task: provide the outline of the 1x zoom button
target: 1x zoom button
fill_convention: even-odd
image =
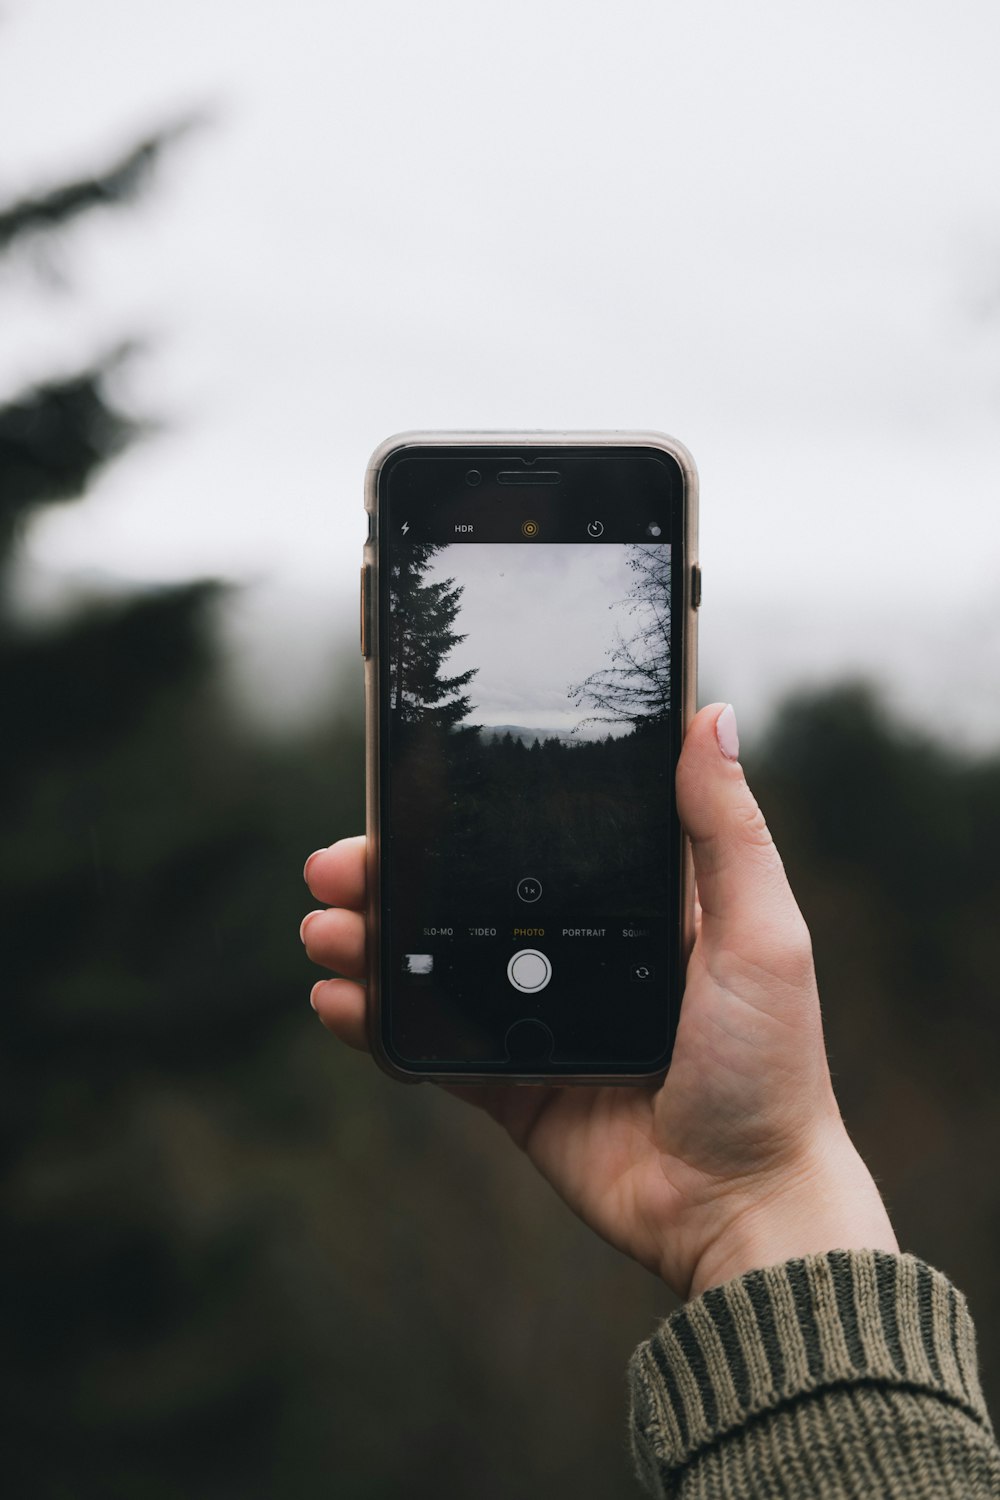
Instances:
[[[551,964],[547,957],[537,950],[526,949],[517,951],[508,962],[507,975],[512,986],[521,993],[537,993],[546,987],[551,979],[552,969]]]

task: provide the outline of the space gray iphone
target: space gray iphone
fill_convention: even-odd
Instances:
[[[380,445],[369,466],[366,499],[370,531],[361,578],[367,709],[369,1030],[373,1053],[387,1072],[409,1079],[623,1082],[661,1074],[670,1061],[690,940],[692,895],[688,856],[676,812],[673,774],[694,698],[698,596],[696,471],[684,447],[660,434],[613,433],[403,434]]]

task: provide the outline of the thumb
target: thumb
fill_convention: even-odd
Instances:
[[[680,820],[691,841],[699,900],[702,910],[701,940],[709,960],[723,955],[742,970],[754,970],[799,983],[812,977],[811,946],[806,926],[790,889],[782,862],[738,760],[739,746],[735,715],[731,705],[713,704],[701,710],[693,720],[686,735],[677,770],[677,803]]]

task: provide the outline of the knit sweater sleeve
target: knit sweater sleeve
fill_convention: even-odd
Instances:
[[[963,1500],[1000,1496],[1000,1458],[979,1384],[974,1330],[964,1298],[943,1275],[914,1257],[875,1251],[835,1251],[748,1273],[708,1292],[671,1315],[633,1354],[628,1368],[632,1452],[640,1482],[656,1500],[792,1500],[884,1500]]]

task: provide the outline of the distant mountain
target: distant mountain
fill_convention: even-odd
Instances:
[[[550,739],[556,739],[568,744],[576,744],[582,741],[604,738],[607,732],[606,728],[595,731],[595,726],[590,725],[582,726],[576,733],[552,728],[534,728],[514,724],[484,725],[481,729],[482,739],[500,739],[509,733],[515,740],[519,740],[529,747],[537,739],[543,742]]]

